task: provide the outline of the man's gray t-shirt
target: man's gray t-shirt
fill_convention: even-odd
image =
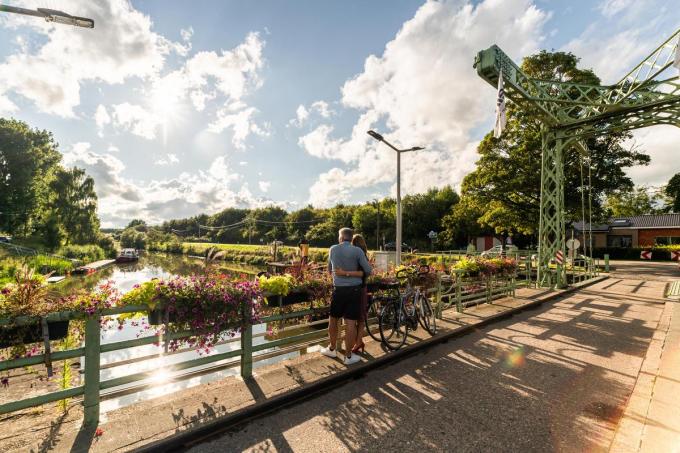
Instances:
[[[329,254],[328,269],[331,273],[336,267],[346,271],[352,271],[363,270],[366,276],[370,275],[372,270],[364,252],[361,248],[352,245],[348,240],[330,247]],[[362,277],[352,277],[338,276],[333,273],[333,282],[334,286],[357,286],[362,284]]]

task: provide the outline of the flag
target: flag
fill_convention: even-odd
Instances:
[[[673,65],[674,66],[680,70],[680,37],[676,45],[676,49],[675,58]]]
[[[499,138],[505,128],[507,120],[506,115],[506,110],[503,78],[501,69],[499,74],[498,89],[497,103],[496,112],[496,119],[494,129],[494,137]]]

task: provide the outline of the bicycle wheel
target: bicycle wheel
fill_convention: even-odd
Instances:
[[[389,349],[396,350],[403,346],[406,340],[408,332],[408,326],[406,323],[406,314],[399,303],[389,303],[383,307],[379,317],[379,329],[381,340]]]
[[[430,301],[425,296],[421,294],[419,297],[418,305],[419,307],[419,321],[422,326],[426,331],[432,335],[436,334],[436,314],[431,305]]]
[[[380,307],[382,299],[372,298],[368,306],[367,315],[365,321],[366,332],[376,341],[381,342],[381,339],[379,331],[376,327],[380,312]]]

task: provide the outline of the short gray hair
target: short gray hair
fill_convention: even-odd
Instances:
[[[338,237],[344,241],[351,241],[353,236],[353,231],[351,228],[343,227],[345,228],[341,228],[338,232]]]

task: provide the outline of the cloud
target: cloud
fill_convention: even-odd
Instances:
[[[101,104],[99,104],[96,110],[94,117],[95,122],[97,126],[98,134],[101,138],[103,135],[103,130],[104,126],[111,123],[111,118],[105,106]]]
[[[258,184],[260,191],[264,193],[268,192],[270,187],[272,183],[269,181],[259,181]]]
[[[110,153],[93,151],[90,143],[82,142],[73,145],[64,155],[64,164],[68,166],[77,166],[84,169],[95,181],[95,186],[99,199],[99,214],[105,226],[121,226],[127,224],[132,218],[144,218],[151,223],[158,223],[170,219],[197,215],[203,213],[213,213],[228,207],[260,207],[271,205],[290,206],[284,202],[273,202],[270,198],[254,196],[250,191],[247,184],[242,182],[242,176],[231,168],[225,156],[219,156],[212,161],[206,170],[199,170],[193,173],[183,172],[176,177],[162,180],[155,179],[143,184],[137,183],[125,177],[125,166],[122,161]],[[266,181],[260,181],[259,185],[261,190],[269,188]],[[177,159],[174,155],[168,153],[166,160],[171,162]]]
[[[302,104],[299,105],[296,110],[296,118],[290,120],[288,124],[289,126],[293,126],[299,128],[303,126],[312,114],[316,114],[325,119],[330,118],[335,112],[331,110],[327,102],[320,100],[312,103],[308,109]]]
[[[164,157],[159,159],[154,162],[155,165],[164,166],[166,166],[176,164],[180,162],[178,157],[174,154],[173,153],[169,153]]]
[[[233,133],[232,138],[232,143],[236,149],[242,150],[245,149],[245,140],[252,134],[260,136],[268,136],[269,132],[266,126],[261,126],[254,122],[252,118],[257,111],[254,107],[250,107],[240,110],[237,106],[236,113],[232,113],[233,109],[228,106],[217,111],[217,118],[207,126],[210,132],[219,133],[228,128],[232,129]]]
[[[157,129],[163,122],[154,113],[147,110],[143,107],[139,105],[135,105],[125,102],[125,103],[113,105],[113,124],[120,128],[128,131],[135,135],[148,139],[155,139]]]
[[[420,192],[434,185],[459,184],[464,176],[474,168],[476,140],[475,129],[490,123],[494,110],[494,90],[479,78],[471,67],[476,52],[496,43],[515,59],[536,51],[543,38],[543,28],[550,16],[528,0],[487,0],[475,5],[456,1],[426,2],[386,46],[382,56],[371,55],[367,58],[362,72],[349,80],[342,87],[342,105],[360,112],[350,137],[332,137],[333,128],[325,124],[299,138],[299,145],[309,154],[320,158],[340,160],[346,166],[334,168],[322,174],[310,190],[310,202],[323,206],[349,199],[357,189],[394,181],[395,153],[366,134],[367,130],[380,127],[385,136],[398,147],[426,146],[427,150],[403,157],[407,165],[402,165],[402,180],[404,193]]]
[[[182,48],[171,41],[152,31],[152,23],[149,17],[136,10],[125,0],[112,0],[92,2],[83,2],[75,0],[62,0],[59,5],[61,9],[94,19],[97,25],[95,30],[52,24],[37,19],[11,15],[4,24],[22,30],[27,27],[44,36],[44,44],[37,46],[31,52],[28,47],[20,48],[18,53],[10,54],[0,66],[0,98],[4,93],[13,92],[30,100],[43,112],[66,117],[74,116],[73,108],[80,104],[80,89],[83,84],[91,81],[118,84],[131,77],[144,78],[155,76],[163,68],[167,54]]]

